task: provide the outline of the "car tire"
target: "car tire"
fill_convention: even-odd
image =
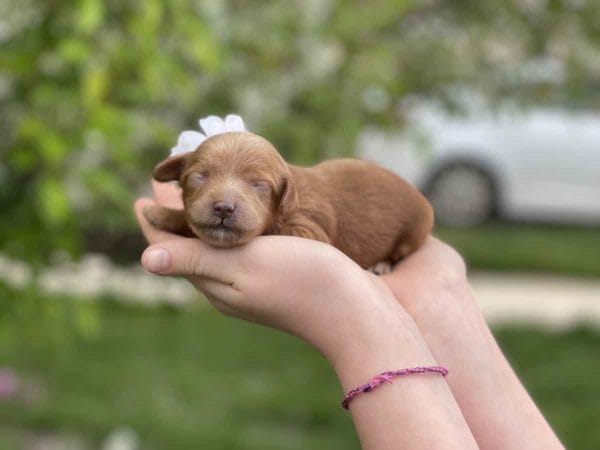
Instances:
[[[467,163],[454,163],[437,170],[430,178],[424,191],[433,206],[436,216],[436,222],[442,225],[455,226],[471,226],[481,224],[495,216],[498,210],[498,198],[496,184],[493,178],[488,172],[473,164]]]

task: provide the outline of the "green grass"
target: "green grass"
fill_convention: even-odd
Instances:
[[[582,227],[503,223],[497,222],[471,228],[451,228],[437,227],[434,234],[455,247],[462,253],[471,268],[510,271],[524,271],[557,273],[596,277],[600,276],[600,227],[588,228]]]
[[[79,309],[81,303],[0,289],[0,365],[15,368],[26,383],[21,396],[0,406],[0,449],[18,449],[24,435],[48,433],[78,437],[91,448],[97,448],[105,436],[118,426],[128,426],[138,432],[145,450],[206,448],[211,449],[359,449],[350,416],[338,406],[341,391],[333,372],[317,353],[296,339],[278,332],[224,317],[209,308],[196,307],[186,310],[127,306],[107,301]],[[596,448],[599,441],[597,419],[600,415],[600,334],[584,326],[561,334],[520,327],[495,330],[501,344],[538,403],[570,449]]]
[[[31,324],[24,324],[25,316],[16,317],[17,327],[10,320],[0,321],[5,330],[0,335],[0,364],[16,368],[35,388],[34,401],[17,401],[0,406],[0,448],[12,448],[9,443],[26,432],[51,430],[61,433],[81,435],[95,447],[115,427],[125,425],[134,429],[142,438],[144,449],[337,449],[358,448],[350,417],[337,405],[341,392],[335,377],[326,362],[310,348],[295,338],[264,328],[227,318],[208,308],[199,308],[183,311],[161,308],[149,309],[106,302],[98,308],[98,331],[85,339],[67,328],[66,332],[45,312],[27,313]],[[73,302],[44,299],[44,303],[29,309],[45,309],[50,301],[56,303],[61,315],[73,318],[79,314]],[[9,311],[12,316],[20,316],[20,311]],[[61,302],[69,305],[65,311]]]
[[[600,416],[600,330],[583,326],[564,332],[551,332],[523,326],[495,329],[495,334],[502,348],[534,399],[565,444],[568,449],[587,449],[600,448],[600,428],[597,421]]]

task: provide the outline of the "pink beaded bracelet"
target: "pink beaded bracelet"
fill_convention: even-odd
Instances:
[[[416,367],[384,372],[371,378],[368,383],[359,386],[347,392],[341,402],[341,406],[346,409],[348,409],[349,404],[352,399],[361,393],[366,393],[371,391],[376,387],[385,382],[391,383],[393,378],[409,374],[430,373],[440,373],[445,377],[450,372],[445,367],[439,366],[429,366],[427,367]]]

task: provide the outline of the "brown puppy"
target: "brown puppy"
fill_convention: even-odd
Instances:
[[[417,190],[388,170],[364,161],[349,159],[330,160],[311,167],[300,167],[287,164],[273,146],[264,138],[248,132],[229,132],[210,137],[193,152],[171,157],[156,166],[153,173],[155,179],[161,182],[179,180],[183,195],[184,210],[174,210],[159,206],[149,207],[145,212],[147,219],[159,228],[180,234],[197,237],[209,244],[218,247],[229,247],[241,245],[260,235],[273,234],[299,236],[332,244],[366,269],[382,261],[394,263],[416,250],[430,233],[433,223],[433,213],[430,204]]]

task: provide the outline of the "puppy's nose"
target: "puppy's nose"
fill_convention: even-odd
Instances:
[[[213,207],[215,214],[219,217],[223,219],[230,216],[236,208],[235,204],[228,202],[221,201],[213,202]]]

